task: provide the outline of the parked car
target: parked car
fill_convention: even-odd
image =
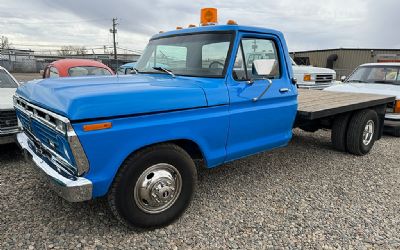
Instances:
[[[400,69],[400,63],[367,63],[359,66],[348,78],[344,80],[344,84],[337,85],[324,89],[330,91],[379,94],[386,95],[395,95],[397,100],[388,107],[385,119],[385,131],[394,135],[395,136],[400,137]]]
[[[15,136],[19,131],[18,125],[17,118],[13,105],[13,97],[18,86],[19,85],[16,79],[4,68],[0,66],[0,144],[11,143],[15,141]]]
[[[323,89],[333,85],[336,81],[336,73],[333,69],[324,68],[309,66],[297,65],[292,58],[291,61],[294,75],[297,80],[297,85],[299,88],[316,89]]]
[[[43,73],[43,78],[51,78],[66,77],[89,76],[99,76],[114,75],[114,72],[109,67],[102,63],[97,61],[84,59],[62,59],[53,62],[46,66]]]
[[[136,62],[130,62],[132,63],[127,63],[118,67],[117,72],[117,74],[123,75],[130,74],[134,73],[134,69],[136,65]]]

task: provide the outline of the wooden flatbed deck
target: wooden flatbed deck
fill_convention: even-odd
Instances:
[[[370,94],[335,92],[328,91],[299,89],[298,92],[298,111],[297,118],[303,120],[314,120],[352,111],[387,104],[395,101],[395,96],[389,96]]]

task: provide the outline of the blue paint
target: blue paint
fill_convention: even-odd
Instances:
[[[214,167],[229,161],[267,150],[287,145],[292,135],[292,128],[297,110],[297,89],[291,82],[293,75],[286,42],[281,32],[269,29],[232,25],[219,25],[177,30],[155,35],[152,39],[197,32],[231,31],[235,34],[225,76],[221,78],[207,78],[184,76],[173,77],[163,73],[97,77],[48,79],[23,85],[17,90],[18,94],[33,103],[70,119],[88,158],[91,167],[85,177],[93,182],[93,197],[98,197],[106,194],[120,166],[127,157],[138,149],[157,143],[182,139],[194,141],[200,148],[208,168]],[[273,84],[266,94],[258,102],[253,102],[252,98],[256,97],[267,87],[267,80],[257,80],[251,85],[233,79],[232,74],[236,54],[240,41],[245,36],[270,39],[275,41],[280,59],[281,78],[272,80]],[[87,132],[83,132],[83,125],[100,122],[112,122],[112,129]],[[289,88],[288,92],[280,93],[281,88]]]

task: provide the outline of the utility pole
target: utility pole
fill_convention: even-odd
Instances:
[[[116,36],[115,38],[117,31],[116,26],[119,24],[115,21],[117,21],[117,18],[113,18],[112,21],[113,22],[112,25],[112,29],[110,29],[110,33],[114,34],[113,35],[113,39],[114,53],[114,59],[117,59],[117,55],[116,40]]]

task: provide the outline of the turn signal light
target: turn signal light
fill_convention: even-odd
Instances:
[[[395,102],[394,109],[394,113],[400,113],[400,100],[398,100]]]
[[[107,122],[105,123],[91,124],[85,125],[84,124],[83,129],[85,132],[99,130],[108,129],[112,127],[112,123],[111,122]]]
[[[305,74],[303,80],[306,81],[311,81],[311,75],[309,74]]]

